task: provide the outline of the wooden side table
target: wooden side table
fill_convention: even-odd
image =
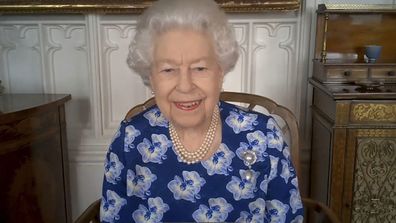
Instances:
[[[6,94],[0,96],[0,204],[0,222],[14,223],[29,222],[51,223],[56,222],[64,223],[71,222],[71,211],[70,204],[68,164],[65,121],[65,102],[71,99],[71,95],[39,94]]]

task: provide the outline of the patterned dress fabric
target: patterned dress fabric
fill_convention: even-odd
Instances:
[[[190,165],[181,162],[174,150],[168,131],[168,122],[156,105],[127,121],[123,121],[114,137],[106,156],[104,177],[100,215],[101,222],[115,223],[120,222],[273,222],[281,223],[286,222],[298,223],[303,221],[303,210],[295,171],[291,163],[289,150],[283,139],[281,131],[273,118],[259,113],[245,111],[238,107],[221,101],[219,105],[222,124],[222,141],[220,147],[210,159]],[[257,157],[257,161],[251,166],[252,176],[248,181],[246,175],[248,168],[244,163],[243,154],[248,150],[253,151]]]

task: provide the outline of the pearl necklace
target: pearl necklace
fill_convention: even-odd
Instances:
[[[172,124],[173,123],[169,122],[169,131],[170,137],[173,143],[175,151],[176,151],[180,158],[182,162],[189,164],[193,164],[198,162],[202,160],[208,152],[212,145],[215,135],[218,123],[219,123],[219,110],[217,106],[216,106],[213,114],[209,128],[201,145],[196,151],[192,152],[187,151],[187,150],[184,146],[180,140],[175,128]]]

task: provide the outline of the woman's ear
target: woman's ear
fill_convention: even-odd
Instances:
[[[219,89],[221,89],[222,90],[224,82],[224,77],[225,75],[222,69],[220,72],[220,78],[219,85],[220,83]]]
[[[151,92],[151,95],[154,96],[155,96],[154,81],[151,74],[150,74],[148,78],[149,80],[149,81],[148,85],[149,83],[148,87]]]
[[[151,91],[154,91],[154,82],[151,74],[150,73],[148,77],[149,81],[149,87]]]

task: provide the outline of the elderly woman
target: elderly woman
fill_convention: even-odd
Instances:
[[[145,84],[151,88],[155,97],[156,105],[127,121],[122,122],[107,153],[100,218],[102,222],[281,222],[302,222],[303,210],[299,193],[296,175],[291,163],[287,146],[283,141],[281,133],[273,118],[259,113],[242,111],[238,107],[218,100],[224,77],[234,66],[238,57],[238,48],[232,28],[228,23],[225,15],[212,0],[160,0],[144,12],[137,27],[137,32],[131,44],[128,65],[141,76]]]

